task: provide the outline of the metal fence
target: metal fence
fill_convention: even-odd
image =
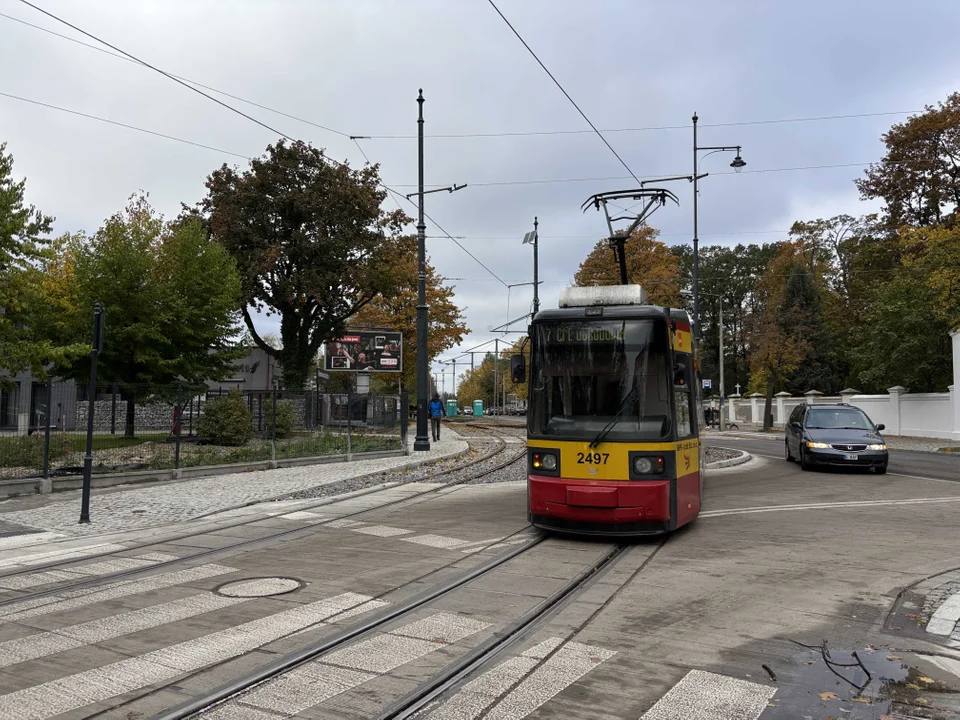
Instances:
[[[91,407],[93,473],[111,473],[150,470],[172,470],[180,468],[339,455],[352,456],[359,453],[403,449],[407,438],[407,399],[400,395],[333,394],[314,391],[221,391],[179,386],[135,385],[99,386],[92,404],[86,387],[78,387],[71,381],[55,380],[18,389],[18,394],[8,393],[5,412],[0,413],[0,480],[82,475]]]

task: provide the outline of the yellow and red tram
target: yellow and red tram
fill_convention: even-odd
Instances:
[[[700,511],[703,482],[703,449],[698,437],[703,418],[694,334],[686,311],[649,305],[640,285],[566,288],[561,295],[559,309],[540,311],[532,321],[528,408],[528,511],[531,524],[549,530],[592,535],[627,536],[667,533],[695,519]]]

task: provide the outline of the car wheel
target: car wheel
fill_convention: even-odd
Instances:
[[[886,474],[887,470],[887,466],[883,465],[875,468],[874,469],[875,474],[881,475]]]
[[[801,444],[799,451],[799,462],[802,470],[807,471],[811,470],[811,465],[806,458],[804,450]]]
[[[785,460],[788,462],[792,462],[793,460],[788,441],[785,441]]]

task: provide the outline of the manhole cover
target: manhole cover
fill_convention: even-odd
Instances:
[[[229,582],[222,585],[213,591],[221,596],[244,598],[265,597],[285,594],[293,592],[303,587],[305,583],[297,579],[284,577],[262,577]]]

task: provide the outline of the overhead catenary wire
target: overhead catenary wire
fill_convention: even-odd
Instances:
[[[157,72],[190,90],[197,93],[228,110],[292,142],[297,142],[293,137],[234,107],[216,98],[204,91],[155,66],[150,64],[86,31],[52,13],[37,6],[27,0],[19,0],[24,4],[106,46],[142,65]],[[431,221],[439,230],[451,239],[486,270],[504,285],[508,285],[461,245],[447,231],[428,215],[424,213],[425,217]],[[378,181],[378,185],[397,197],[404,197],[410,204],[416,205],[400,193],[383,183]],[[347,164],[325,157],[326,161],[342,167]]]
[[[708,123],[699,123],[699,127],[733,127],[815,122],[906,115],[921,113],[925,110],[902,110],[855,113]],[[425,138],[438,139],[458,139],[549,136],[592,134],[595,130],[550,130],[446,133],[425,134]],[[172,76],[216,93],[311,126],[348,138],[357,136],[231,93],[189,78],[171,73]],[[128,57],[35,24],[5,13],[0,13],[1,17],[81,46],[123,61],[140,64]],[[619,133],[682,130],[688,130],[691,125],[662,125],[658,126],[629,127],[600,129],[601,133]],[[366,134],[361,137],[372,140],[405,140],[418,138],[413,134]]]
[[[492,0],[487,0],[490,4],[541,67],[597,135],[639,185],[640,181],[623,159],[599,130],[550,71]]]

